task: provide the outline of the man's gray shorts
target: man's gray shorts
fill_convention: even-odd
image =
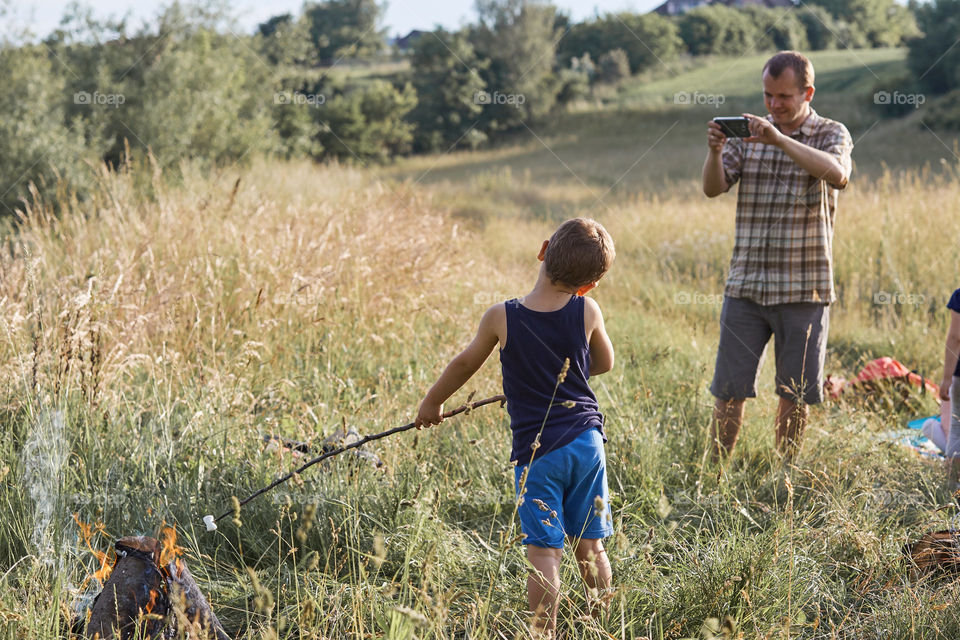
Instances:
[[[776,366],[776,393],[782,397],[795,401],[802,397],[806,404],[819,404],[823,398],[823,369],[825,361],[829,314],[829,305],[816,303],[793,303],[765,306],[746,299],[725,297],[722,308],[720,337],[714,377],[711,387],[712,394],[721,400],[739,399],[756,397],[758,373],[769,338],[774,335]]]

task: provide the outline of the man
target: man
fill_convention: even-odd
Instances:
[[[756,396],[757,373],[770,336],[775,337],[776,391],[779,396],[776,438],[777,451],[789,460],[798,449],[808,416],[807,405],[822,402],[822,382],[828,327],[829,305],[834,299],[832,241],[838,192],[846,186],[851,170],[852,138],[843,124],[819,116],[810,105],[815,92],[813,66],[803,54],[787,50],[770,57],[762,71],[764,103],[769,113],[766,119],[746,113],[751,137],[728,140],[717,123],[708,123],[708,153],[702,171],[702,189],[708,197],[716,197],[738,182],[735,243],[721,313],[721,333],[711,393],[716,397],[712,431],[714,457],[732,452],[742,424],[745,399]]]

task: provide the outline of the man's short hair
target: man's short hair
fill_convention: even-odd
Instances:
[[[800,90],[804,90],[814,85],[814,69],[810,60],[802,54],[796,51],[781,51],[770,58],[765,64],[761,73],[768,71],[772,77],[777,78],[788,68],[793,69],[795,76],[798,81]]]
[[[593,219],[577,218],[563,222],[550,238],[544,257],[546,273],[553,284],[559,283],[578,288],[598,281],[609,269],[615,257],[614,245],[611,237],[601,224]]]

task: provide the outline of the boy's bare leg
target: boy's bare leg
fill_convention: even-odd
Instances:
[[[580,539],[577,543],[575,549],[575,555],[580,572],[585,584],[588,608],[591,616],[598,617],[607,604],[611,595],[612,575],[611,567],[601,539]]]
[[[777,420],[776,445],[778,452],[789,462],[799,450],[808,417],[808,405],[780,397],[779,402]]]
[[[527,582],[528,596],[528,606],[533,615],[532,630],[535,638],[553,638],[555,630],[560,586],[559,569],[562,553],[562,549],[545,548],[527,544],[527,557],[533,567],[528,576]]]
[[[715,462],[721,457],[729,456],[735,445],[741,428],[744,412],[745,399],[737,399],[725,400],[716,398],[711,428],[712,452],[712,458]]]

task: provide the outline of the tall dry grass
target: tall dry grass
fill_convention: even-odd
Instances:
[[[95,544],[106,548],[112,536],[154,532],[162,521],[178,524],[189,564],[230,632],[243,637],[524,638],[524,559],[516,540],[507,423],[497,409],[481,410],[443,426],[379,442],[380,470],[345,456],[251,503],[215,534],[203,533],[199,516],[220,510],[298,464],[292,453],[265,448],[260,438],[271,433],[314,442],[345,424],[367,433],[406,422],[444,362],[468,341],[485,306],[531,286],[540,242],[566,214],[589,214],[603,221],[617,241],[618,261],[596,292],[617,350],[617,369],[593,381],[606,416],[616,536],[608,542],[618,589],[605,618],[585,619],[574,566],[565,563],[561,624],[573,638],[710,637],[709,619],[730,616],[741,638],[948,638],[960,631],[956,583],[910,583],[901,556],[900,545],[955,515],[939,483],[941,470],[876,437],[929,403],[877,405],[851,399],[819,407],[797,466],[783,470],[772,454],[772,385],[768,365],[761,397],[751,405],[740,451],[722,479],[704,462],[719,296],[732,242],[733,200],[677,195],[594,194],[586,185],[552,184],[497,170],[458,189],[384,181],[366,170],[256,161],[249,169],[188,177],[174,186],[147,167],[99,175],[99,188],[90,202],[60,201],[61,215],[35,198],[6,233],[0,264],[0,419],[8,436],[0,446],[0,493],[7,513],[0,523],[0,637],[63,638],[94,592],[80,588],[94,561],[78,538],[72,515],[105,526]],[[956,285],[941,261],[960,240],[960,219],[943,213],[960,195],[960,178],[955,173],[888,175],[874,183],[853,183],[841,202],[835,254],[841,298],[834,311],[830,368],[847,374],[866,358],[889,354],[929,371],[939,360],[946,297]],[[468,387],[484,395],[499,390],[494,359]],[[925,297],[922,304],[875,304],[878,290]]]

